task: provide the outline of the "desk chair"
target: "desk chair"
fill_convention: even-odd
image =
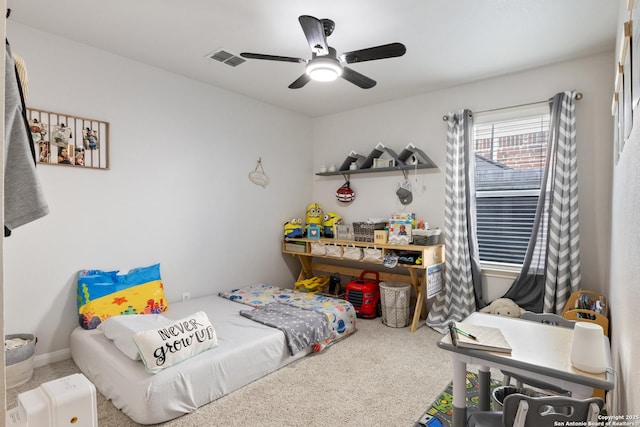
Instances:
[[[584,400],[563,396],[555,396],[533,397],[515,393],[506,397],[504,401],[504,411],[480,411],[472,413],[468,418],[467,427],[548,427],[564,425],[569,425],[569,421],[580,422],[586,422],[586,425],[596,425],[600,413],[604,405],[603,399],[597,398],[591,398]]]
[[[516,380],[516,386],[521,388],[525,384],[560,395],[570,395],[568,391],[554,385],[532,378],[502,370],[504,376],[503,381],[503,385],[509,385],[512,378]],[[561,327],[574,328],[576,322],[574,321],[568,320],[559,315],[550,313],[538,313],[527,311],[521,315],[521,319],[542,323],[549,324]]]

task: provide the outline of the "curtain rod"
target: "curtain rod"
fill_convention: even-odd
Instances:
[[[539,104],[546,103],[550,102],[547,100],[545,101],[539,101],[535,102],[516,105],[514,106],[497,108],[475,112],[473,113],[484,113],[498,111],[508,109],[534,105]],[[580,100],[583,98],[583,94],[581,92],[577,92],[575,98],[576,100]],[[448,115],[445,115],[442,117],[443,121],[448,121]]]

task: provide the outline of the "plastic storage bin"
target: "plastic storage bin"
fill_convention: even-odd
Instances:
[[[410,322],[410,297],[411,285],[403,282],[379,282],[381,298],[382,321],[386,326],[399,328],[408,326]]]

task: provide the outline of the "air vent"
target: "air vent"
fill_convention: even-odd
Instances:
[[[208,58],[225,64],[230,66],[235,67],[247,61],[246,60],[237,55],[223,49],[219,49],[207,54]]]

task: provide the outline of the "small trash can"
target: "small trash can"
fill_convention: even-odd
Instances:
[[[503,410],[504,399],[509,395],[517,393],[533,397],[538,397],[543,396],[546,394],[527,388],[522,388],[511,386],[499,386],[494,389],[492,393],[493,409],[495,411],[499,411]]]
[[[386,326],[399,328],[408,326],[410,322],[410,297],[411,285],[403,282],[379,282],[381,301],[382,321]]]
[[[5,336],[5,353],[6,375],[6,387],[11,388],[16,387],[25,383],[30,380],[33,374],[35,347],[37,340],[32,334],[14,334]]]

